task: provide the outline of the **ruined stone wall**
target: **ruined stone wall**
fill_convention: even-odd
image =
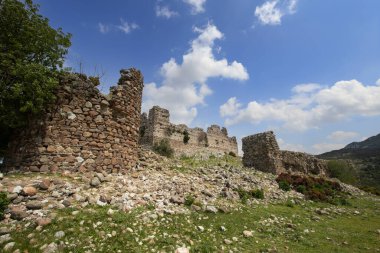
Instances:
[[[250,167],[254,167],[260,171],[269,172],[275,174],[280,174],[283,170],[283,166],[282,166],[280,150],[276,140],[273,132],[265,132],[245,137],[242,139],[243,161],[244,166]]]
[[[223,154],[231,152],[238,154],[236,137],[228,137],[227,130],[216,125],[213,125],[208,128],[206,133],[202,128],[190,128],[183,124],[177,125],[170,123],[170,114],[168,110],[155,106],[149,111],[149,115],[142,114],[142,120],[140,140],[140,144],[152,147],[156,143],[163,139],[168,139],[172,148],[174,149],[177,156],[184,154],[185,155],[194,155],[203,153],[204,155],[217,154]],[[185,130],[187,132],[190,138],[186,145],[183,140]]]
[[[102,95],[92,82],[83,75],[70,74],[62,78],[56,93],[57,98],[54,104],[50,105],[42,117],[33,121],[27,128],[16,132],[12,138],[4,163],[4,170],[13,170],[43,172],[51,172],[63,170],[80,171],[121,171],[126,170],[134,166],[138,158],[137,154],[140,122],[143,78],[140,72],[134,69],[120,70],[121,76],[117,86],[111,88],[108,96]]]
[[[309,173],[319,175],[325,174],[327,167],[327,162],[305,153],[280,150],[274,134],[272,131],[271,131],[248,136],[242,139],[242,148],[244,153],[243,158],[243,165],[249,167],[253,167],[259,170],[275,174],[279,174],[285,171],[295,172],[299,172],[307,174]]]

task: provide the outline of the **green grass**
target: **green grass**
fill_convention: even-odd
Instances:
[[[235,248],[239,252],[266,252],[266,250],[275,248],[280,252],[376,252],[380,250],[379,236],[376,231],[380,228],[380,204],[379,199],[351,199],[352,206],[334,206],[326,203],[302,202],[297,205],[291,205],[287,202],[274,205],[256,205],[251,207],[242,205],[239,211],[226,214],[222,213],[214,214],[193,212],[190,214],[164,215],[155,219],[142,213],[153,213],[152,208],[140,208],[128,213],[116,211],[112,216],[107,214],[108,207],[90,207],[83,209],[75,216],[71,215],[72,209],[61,210],[54,221],[39,233],[34,227],[22,228],[12,234],[18,248],[22,252],[26,249],[30,252],[40,252],[39,248],[54,241],[63,241],[66,245],[63,252],[84,252],[88,250],[92,252],[154,252],[173,252],[176,248],[184,245],[190,247],[192,252],[226,252]],[[315,214],[315,208],[344,209],[344,214],[319,215]],[[30,233],[34,233],[37,244],[33,247],[26,238]],[[245,238],[242,234],[244,230],[254,230],[253,237]],[[61,239],[54,238],[54,233],[61,230],[67,234]],[[229,245],[224,244],[225,238],[234,242]],[[108,237],[112,231],[116,231],[116,236]],[[199,230],[198,226],[204,226],[204,232]],[[361,213],[357,215],[353,214],[357,209]],[[274,221],[274,215],[280,222],[268,222]],[[221,226],[225,227],[226,231],[220,230]],[[320,221],[313,220],[318,216]],[[103,223],[94,227],[97,222]],[[233,236],[239,240],[233,241]],[[134,232],[129,232],[129,227]]]

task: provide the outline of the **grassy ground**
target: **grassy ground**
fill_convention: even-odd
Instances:
[[[380,233],[376,230],[380,229],[380,199],[363,198],[350,200],[352,206],[334,206],[327,204],[308,202],[304,202],[294,205],[287,203],[273,205],[241,206],[240,210],[226,214],[222,213],[214,214],[192,212],[191,214],[182,214],[157,216],[152,207],[136,209],[129,213],[125,213],[117,211],[113,214],[106,214],[110,207],[88,207],[79,211],[76,215],[72,215],[73,209],[67,209],[59,211],[56,218],[41,231],[37,231],[34,226],[25,224],[11,234],[16,243],[15,248],[32,252],[41,252],[40,247],[53,242],[66,244],[61,252],[173,252],[177,247],[184,246],[190,247],[191,252],[338,252],[380,252]],[[315,208],[328,208],[335,210],[339,209],[342,214],[335,214],[331,210],[329,215],[319,215],[315,213]],[[243,237],[243,230],[253,231],[253,237]],[[54,236],[57,231],[65,231],[65,236],[59,239]],[[225,239],[230,240],[232,244],[226,244]]]

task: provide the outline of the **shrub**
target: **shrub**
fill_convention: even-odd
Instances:
[[[264,199],[264,191],[261,189],[254,189],[249,191],[242,189],[244,188],[239,187],[236,191],[238,194],[243,204],[245,204],[248,202],[246,201],[253,198],[260,199]]]
[[[155,143],[153,147],[153,150],[157,153],[163,156],[169,157],[173,157],[174,151],[171,147],[170,143],[168,139],[162,139],[159,143]]]
[[[306,187],[303,185],[298,185],[296,189],[296,191],[300,193],[305,194],[306,190]]]
[[[187,130],[186,130],[182,133],[184,134],[183,141],[184,144],[187,144],[190,139],[189,134]]]
[[[236,157],[236,154],[234,152],[230,151],[229,154],[229,156]]]
[[[264,191],[261,189],[257,189],[253,190],[250,192],[252,197],[258,199],[264,199]]]
[[[276,180],[278,183],[280,188],[285,186],[287,184],[292,189],[304,194],[306,198],[312,200],[317,201],[332,202],[343,203],[343,201],[335,201],[334,198],[344,198],[344,194],[341,187],[339,183],[322,178],[307,176],[298,175],[294,175],[287,173],[283,173],[278,176]]]
[[[280,189],[284,191],[290,191],[291,188],[289,183],[286,181],[279,181],[278,184]]]
[[[185,198],[185,200],[184,205],[189,207],[193,205],[195,201],[195,197],[192,195],[187,195]]]
[[[354,168],[349,162],[342,160],[329,160],[327,166],[328,164],[328,171],[327,171],[330,177],[336,178],[345,183],[351,184],[355,184],[357,181],[358,177],[357,173]]]
[[[0,192],[0,220],[3,219],[4,215],[4,212],[5,210],[8,206],[10,202],[8,198],[7,199],[7,194],[4,192]]]

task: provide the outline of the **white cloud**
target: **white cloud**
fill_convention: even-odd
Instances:
[[[377,83],[375,84],[380,86],[380,80],[379,78],[376,82]]]
[[[340,81],[329,87],[314,89],[305,89],[312,86],[296,86],[293,90],[294,94],[288,99],[270,99],[267,103],[262,103],[255,101],[249,102],[246,108],[241,108],[236,116],[227,116],[225,122],[227,126],[244,122],[259,123],[266,121],[282,123],[282,127],[299,131],[313,128],[317,128],[325,124],[341,121],[356,116],[375,116],[380,115],[380,85],[364,85],[356,80],[349,81]]]
[[[204,100],[206,96],[212,94],[212,90],[208,87],[207,82],[208,78],[216,77],[229,78],[237,80],[247,80],[249,77],[245,68],[241,63],[234,61],[230,63],[225,59],[216,60],[213,52],[215,40],[223,39],[223,34],[219,31],[215,25],[209,24],[202,29],[195,27],[194,32],[199,33],[198,37],[191,42],[191,47],[187,53],[182,56],[182,63],[178,63],[172,58],[161,66],[161,74],[163,78],[163,83],[159,86],[155,83],[147,84],[144,90],[144,100],[143,109],[146,110],[155,105],[159,105],[170,110],[172,121],[176,123],[189,123],[197,116],[197,105],[205,104]]]
[[[170,10],[168,6],[158,6],[157,4],[156,9],[156,16],[158,17],[162,17],[168,19],[179,15],[178,12],[177,12]]]
[[[303,84],[297,85],[292,88],[292,92],[297,93],[309,93],[313,92],[322,88],[322,86],[318,84],[312,83],[308,83],[310,84]]]
[[[269,0],[264,3],[260,6],[257,6],[255,10],[255,16],[257,17],[261,24],[266,25],[280,25],[281,23],[282,16],[294,14],[296,11],[298,0]]]
[[[120,19],[121,24],[116,27],[125,33],[128,34],[132,31],[139,28],[139,26],[135,23],[129,23],[125,21],[122,19]]]
[[[99,22],[98,25],[99,31],[103,34],[105,34],[109,32],[110,30],[110,29],[109,25],[104,24]]]
[[[351,140],[359,135],[357,132],[343,131],[336,131],[328,135],[328,139],[335,141],[344,141]]]
[[[236,97],[231,97],[225,104],[220,107],[220,115],[223,117],[231,116],[235,116],[239,111],[239,110],[242,105],[239,103],[237,101]]]
[[[204,6],[204,5],[206,1],[207,0],[182,0],[186,3],[190,5],[191,5],[192,9],[191,11],[193,15],[204,12],[205,11]]]
[[[319,144],[314,144],[312,147],[314,151],[311,153],[315,154],[319,154],[327,152],[334,150],[338,150],[344,147],[345,147],[346,144],[334,143],[317,143]]]
[[[296,151],[299,152],[305,152],[305,147],[301,144],[293,144],[285,142],[282,138],[277,138],[277,141],[280,148],[280,150]]]

